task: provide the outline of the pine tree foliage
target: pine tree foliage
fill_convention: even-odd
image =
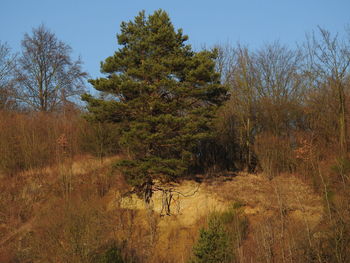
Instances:
[[[190,263],[219,263],[230,262],[233,258],[233,254],[232,247],[230,243],[230,238],[219,215],[213,215],[209,220],[207,229],[201,229],[199,239],[197,243],[193,248],[194,256]]]
[[[246,237],[248,225],[248,221],[242,209],[242,204],[235,202],[226,211],[218,212],[214,212],[210,214],[207,227],[200,229],[200,233],[199,238],[193,248],[193,256],[190,262],[193,263],[209,263],[240,262],[239,257],[236,250],[241,246],[243,241]]]
[[[91,119],[97,121],[117,122],[120,130],[120,143],[129,157],[117,164],[125,175],[128,182],[135,186],[139,186],[156,179],[164,182],[173,180],[184,175],[196,156],[196,150],[201,140],[208,138],[212,135],[211,125],[217,109],[227,98],[227,89],[220,84],[220,76],[215,70],[216,50],[196,52],[192,51],[191,46],[185,43],[188,38],[179,28],[176,32],[167,13],[160,9],[147,17],[143,11],[132,21],[121,23],[121,33],[117,35],[118,43],[120,47],[113,56],[107,58],[101,65],[101,70],[107,77],[90,80],[95,89],[110,95],[108,100],[95,98],[90,95],[84,95],[83,98],[88,104]]]

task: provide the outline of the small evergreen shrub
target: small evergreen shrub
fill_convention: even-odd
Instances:
[[[106,249],[102,252],[95,255],[92,261],[94,263],[125,263],[125,262],[122,257],[121,253],[121,249],[115,244],[112,244]]]
[[[246,234],[248,222],[241,209],[241,205],[237,203],[234,203],[231,208],[224,212],[217,212],[213,213],[209,216],[208,227],[201,229],[199,239],[193,249],[193,257],[190,262],[193,263],[216,263],[235,262],[235,249],[239,247]]]

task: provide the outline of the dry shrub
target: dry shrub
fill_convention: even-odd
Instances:
[[[26,183],[25,178],[19,176],[15,178],[3,178],[0,183],[0,226],[6,226],[0,233],[0,238],[4,237],[6,233],[15,229],[21,224],[26,222],[32,215],[32,198],[28,198],[29,190]]]
[[[350,246],[350,200],[349,189],[350,179],[349,181],[350,166],[349,157],[345,156],[339,158],[339,148],[338,144],[332,145],[323,143],[318,137],[302,139],[296,151],[299,165],[298,169],[303,173],[305,178],[312,183],[315,191],[323,198],[324,204],[324,216],[322,222],[318,225],[309,241],[302,247],[306,251],[304,261],[307,262],[349,262]]]
[[[90,262],[91,254],[108,240],[109,234],[112,230],[112,224],[103,206],[96,200],[85,200],[77,197],[73,200],[65,201],[61,199],[56,200],[52,202],[46,208],[42,210],[35,223],[32,234],[27,235],[29,248],[22,250],[22,258],[31,258],[29,254],[23,252],[29,251],[33,258],[40,262]]]
[[[295,169],[295,162],[294,153],[290,141],[287,137],[281,137],[273,135],[268,133],[265,133],[257,136],[254,147],[258,160],[260,166],[265,175],[270,179],[274,177],[280,173],[287,172],[293,172]]]
[[[99,125],[91,124],[81,117],[79,112],[72,112],[68,114],[54,113],[30,113],[30,114],[10,112],[0,112],[0,174],[9,175],[13,175],[22,170],[40,167],[46,167],[76,155],[89,153],[101,157],[117,153],[118,149],[117,145],[118,141],[112,125],[108,124]]]
[[[120,149],[118,139],[119,135],[118,133],[118,129],[115,128],[117,124],[111,123],[105,123],[99,122],[97,123],[84,121],[84,127],[79,131],[81,151],[89,153],[101,159],[106,156],[109,156],[114,154],[119,153]]]
[[[305,251],[303,250],[308,247],[306,229],[303,223],[298,221],[292,220],[286,217],[282,223],[281,218],[275,217],[270,218],[266,218],[254,227],[252,234],[254,246],[253,251],[250,255],[246,255],[247,259],[249,258],[254,262],[309,262],[303,260]]]
[[[107,208],[111,198],[104,195],[101,198],[101,193],[99,179],[96,175],[99,173],[104,173],[108,172],[107,168],[101,166],[101,168],[81,175],[75,174],[70,162],[60,164],[63,168],[58,167],[52,170],[52,175],[46,177],[47,180],[46,185],[42,186],[41,191],[45,188],[52,190],[45,197],[35,204],[36,208],[35,213],[29,222],[28,229],[25,230],[13,240],[10,242],[14,245],[13,252],[16,255],[14,259],[20,262],[94,262],[100,253],[105,253],[105,245],[115,241],[121,249],[121,257],[128,258],[135,255],[135,252],[129,250],[128,240],[124,240],[118,235],[122,232],[116,227],[121,224],[120,220],[126,221],[124,217],[120,219],[118,215],[123,212],[117,207],[111,210]],[[72,173],[65,178],[70,178],[69,187],[63,181],[64,171]],[[125,226],[124,231],[131,232],[135,230]]]
[[[79,161],[73,161],[73,159],[63,155],[59,163],[49,168],[41,169],[37,168],[19,173],[14,176],[6,176],[0,180],[0,246],[4,248],[0,253],[0,257],[11,258],[5,262],[11,262],[15,259],[19,262],[90,262],[85,260],[95,251],[99,252],[99,247],[105,244],[110,238],[118,240],[113,234],[115,227],[118,223],[116,214],[118,209],[107,212],[106,205],[111,202],[110,195],[106,195],[112,187],[124,187],[123,181],[110,169],[110,164],[114,159],[108,159],[102,165],[100,161],[85,157],[79,157]],[[74,252],[73,246],[82,252]],[[73,261],[67,260],[71,256]],[[90,243],[85,246],[85,242]]]
[[[66,150],[74,154],[77,150],[76,142],[77,138],[75,120],[66,118],[59,118],[53,115],[40,113],[26,114],[0,112],[0,171],[6,174],[13,174],[21,170],[38,167],[48,166],[56,161],[57,144],[57,140],[62,134],[66,134],[69,145],[69,149]]]

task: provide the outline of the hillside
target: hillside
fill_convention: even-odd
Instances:
[[[125,257],[137,259],[141,262],[187,262],[192,252],[192,248],[198,237],[199,228],[205,226],[209,214],[215,211],[225,211],[234,203],[239,203],[248,221],[248,230],[239,249],[239,262],[254,262],[259,256],[261,261],[266,262],[271,255],[268,251],[277,251],[273,256],[277,259],[281,259],[282,255],[287,259],[296,258],[300,252],[298,240],[307,240],[307,233],[314,236],[323,216],[323,207],[321,198],[299,179],[293,175],[282,175],[269,180],[261,174],[240,173],[230,176],[222,177],[201,178],[201,182],[186,180],[166,186],[157,184],[158,189],[171,189],[170,211],[166,211],[164,206],[165,196],[162,190],[155,191],[150,205],[146,206],[144,202],[135,195],[124,195],[132,189],[127,186],[121,176],[111,170],[111,163],[119,157],[106,159],[102,162],[90,157],[80,157],[80,159],[54,167],[24,172],[10,179],[3,185],[1,199],[0,262],[12,262],[11,258],[16,258],[22,262],[30,262],[31,258],[57,260],[51,262],[64,262],[65,258],[73,258],[78,246],[80,253],[75,262],[79,262],[92,253],[97,251],[106,243],[116,240],[123,249]]]

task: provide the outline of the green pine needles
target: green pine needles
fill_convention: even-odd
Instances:
[[[212,123],[217,109],[227,98],[227,88],[220,84],[220,76],[215,70],[216,50],[196,52],[192,51],[191,46],[186,43],[188,37],[182,33],[182,29],[175,30],[166,11],[159,10],[146,17],[144,10],[132,21],[121,23],[121,33],[116,36],[120,47],[114,55],[108,58],[101,65],[101,70],[107,76],[89,81],[96,89],[109,95],[104,97],[109,99],[94,98],[90,95],[84,95],[82,99],[87,102],[91,119],[96,121],[118,123],[120,137],[119,142],[124,150],[126,158],[117,164],[129,183],[135,186],[140,186],[152,183],[155,179],[162,182],[167,182],[175,180],[185,174],[196,156],[199,143],[203,140],[212,137]]]
[[[237,250],[241,245],[242,241],[246,238],[248,223],[247,219],[244,214],[240,203],[235,202],[228,210],[221,212],[215,212],[210,214],[207,227],[200,230],[199,238],[193,249],[193,255],[189,263],[220,263],[239,262],[238,254],[236,255]]]
[[[194,253],[194,256],[190,263],[227,263],[232,262],[233,256],[233,251],[232,246],[230,243],[230,237],[218,215],[213,215],[209,220],[207,229],[200,229],[200,235],[199,240],[193,249]]]

